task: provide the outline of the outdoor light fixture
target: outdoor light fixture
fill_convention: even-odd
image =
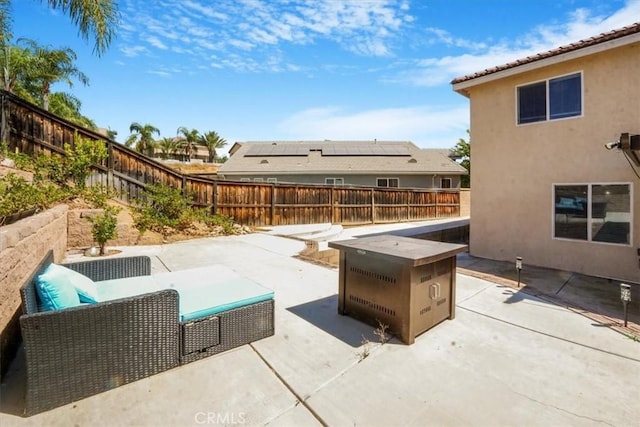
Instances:
[[[607,150],[618,149],[623,151],[628,158],[634,162],[636,166],[640,166],[640,135],[636,134],[632,135],[629,133],[621,133],[619,140],[603,144]]]
[[[518,256],[516,259],[516,268],[518,275],[518,288],[520,288],[521,277],[522,263],[522,257]]]
[[[628,304],[631,300],[631,289],[630,285],[622,283],[620,285],[620,290],[621,294],[620,296],[622,303],[623,301],[624,313],[624,326],[627,327],[628,312],[627,310]]]
[[[616,142],[611,142],[604,144],[604,146],[607,150],[611,150],[615,148],[620,148],[621,145],[619,141],[614,141]]]

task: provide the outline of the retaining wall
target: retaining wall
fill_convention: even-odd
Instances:
[[[67,240],[68,206],[60,205],[53,208],[17,222],[0,228],[0,364],[0,372],[3,377],[9,364],[14,356],[20,340],[19,323],[19,317],[21,313],[21,302],[19,288],[37,266],[47,251],[53,250],[54,259],[57,263],[64,259],[67,247]]]

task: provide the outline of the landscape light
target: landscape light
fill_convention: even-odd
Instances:
[[[623,301],[624,313],[624,326],[627,327],[628,312],[627,307],[628,309],[628,304],[631,300],[631,289],[630,285],[622,283],[621,282],[620,287],[621,294],[620,296],[622,303]]]

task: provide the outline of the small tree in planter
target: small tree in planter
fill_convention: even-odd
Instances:
[[[121,209],[113,206],[105,206],[102,213],[92,217],[87,218],[92,224],[92,235],[94,240],[98,245],[100,249],[99,254],[101,256],[105,255],[105,246],[108,241],[118,237],[117,228],[117,214]]]

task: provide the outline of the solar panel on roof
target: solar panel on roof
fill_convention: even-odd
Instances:
[[[282,145],[274,144],[257,144],[250,147],[245,155],[247,157],[255,157],[278,156],[305,156],[309,154],[309,147],[305,146],[292,145],[286,144]]]
[[[385,145],[378,145],[359,143],[358,144],[344,145],[338,145],[338,144],[322,147],[322,155],[325,156],[410,156],[410,152],[407,147],[403,146]]]
[[[410,156],[411,152],[408,147],[404,145],[388,144],[359,143],[324,143],[315,145],[309,144],[273,144],[263,143],[251,145],[244,156],[251,157],[282,156],[308,156],[311,150],[321,150],[323,156]]]

